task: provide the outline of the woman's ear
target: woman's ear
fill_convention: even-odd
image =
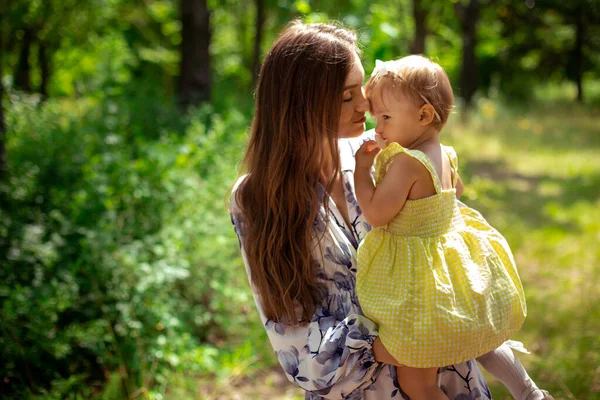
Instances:
[[[431,104],[424,104],[419,111],[419,121],[422,126],[429,125],[435,118],[435,110]]]

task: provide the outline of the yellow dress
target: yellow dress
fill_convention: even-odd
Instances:
[[[405,149],[396,143],[392,143],[378,156],[375,167],[375,181],[379,185],[395,155],[403,153],[415,158],[425,165],[430,172],[437,194],[426,198],[407,201],[402,209],[387,225],[376,227],[367,234],[358,251],[357,292],[360,304],[365,315],[379,325],[379,335],[386,348],[401,364],[419,368],[447,366],[473,359],[496,348],[521,327],[526,315],[525,297],[513,256],[505,239],[476,211],[465,206],[456,199],[457,159],[453,148],[444,146],[452,166],[453,189],[443,190],[436,171],[428,157],[422,151]]]

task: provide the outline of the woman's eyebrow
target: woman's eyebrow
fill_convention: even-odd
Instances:
[[[351,84],[353,85],[348,85],[343,88],[344,91],[347,90],[351,89],[355,87],[359,86],[359,84]]]

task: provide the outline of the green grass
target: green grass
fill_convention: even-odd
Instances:
[[[480,100],[478,111],[465,126],[457,115],[453,116],[443,135],[443,142],[456,148],[465,189],[463,201],[480,211],[508,240],[515,254],[528,300],[528,317],[522,329],[513,339],[522,341],[532,354],[519,354],[520,359],[539,386],[548,390],[558,399],[600,399],[600,290],[596,287],[600,281],[600,137],[600,109],[595,106],[584,107],[559,103],[527,109],[501,107],[490,100]],[[286,382],[273,356],[257,314],[245,340],[221,343],[215,353],[221,366],[217,375],[180,374],[173,377],[165,399],[205,398],[209,399],[248,398],[302,399],[302,392]],[[511,399],[509,392],[490,375],[486,375],[495,399]]]

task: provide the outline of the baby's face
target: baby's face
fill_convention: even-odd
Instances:
[[[377,123],[375,130],[387,144],[395,141],[404,147],[409,147],[423,132],[423,127],[420,123],[419,112],[419,107],[408,97],[402,94],[397,93],[393,93],[389,90],[383,90],[378,93],[376,91],[370,100],[370,111]]]

